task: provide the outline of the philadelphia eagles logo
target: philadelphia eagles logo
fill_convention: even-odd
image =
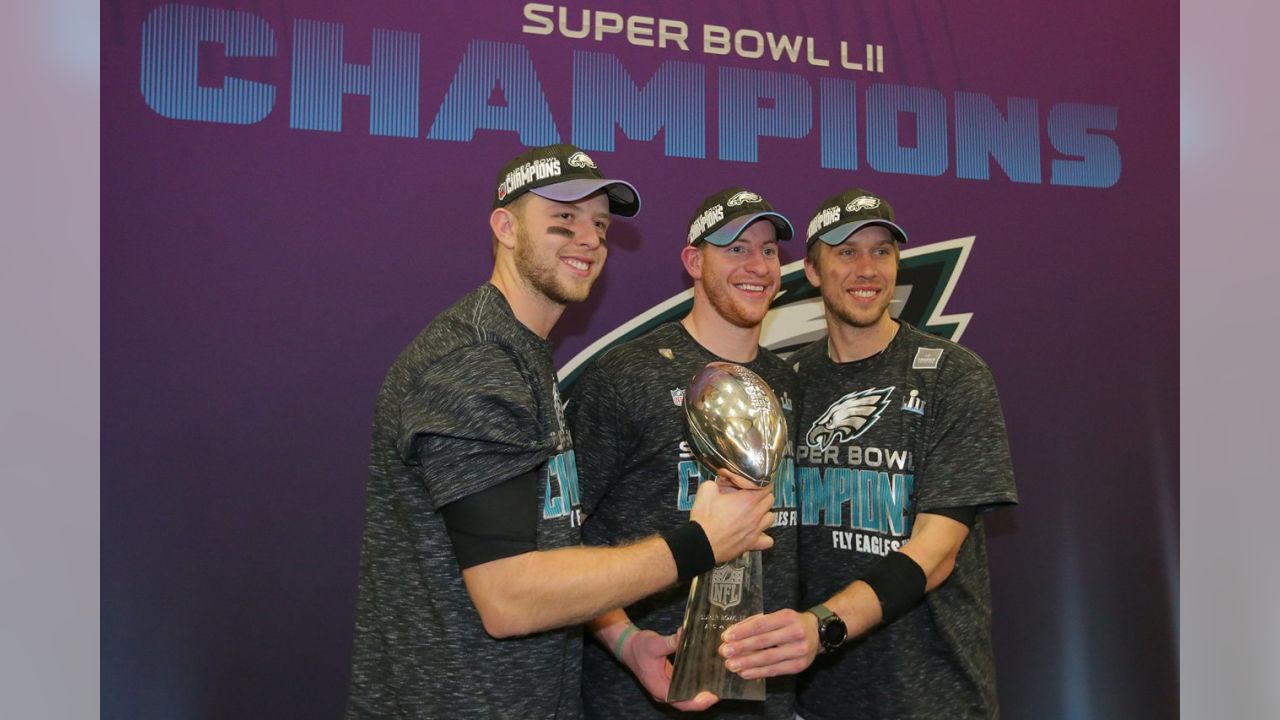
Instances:
[[[817,447],[824,450],[834,442],[848,441],[858,437],[872,426],[887,406],[894,387],[858,391],[846,395],[834,403],[813,423],[805,437],[806,444],[810,447]]]
[[[737,193],[727,201],[727,205],[731,207],[735,207],[742,204],[749,203],[757,203],[762,201],[762,197],[757,194],[749,191],[742,191]]]
[[[863,210],[868,210],[876,208],[880,205],[880,201],[877,197],[863,195],[853,199],[850,203],[847,204],[845,209],[850,212],[857,212]]]
[[[971,236],[905,249],[901,252],[897,281],[889,309],[891,316],[905,321],[922,330],[952,341],[959,341],[971,318],[972,313],[947,313],[946,307],[952,292],[961,275],[975,239]],[[783,266],[781,287],[764,322],[760,344],[784,358],[804,346],[827,335],[821,293],[805,279],[802,260]],[[574,381],[588,362],[614,346],[636,338],[664,323],[684,317],[692,306],[692,290],[687,290],[660,302],[611,330],[581,351],[559,369],[559,377],[566,387]]]
[[[569,165],[581,168],[596,168],[597,166],[591,158],[583,152],[579,151],[570,156],[567,161]]]

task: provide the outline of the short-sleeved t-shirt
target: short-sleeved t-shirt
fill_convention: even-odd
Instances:
[[[699,345],[677,321],[660,326],[645,336],[616,347],[591,364],[567,391],[567,411],[581,473],[584,512],[583,539],[588,544],[617,545],[668,529],[686,520],[704,470],[692,456],[686,441],[683,401],[690,380],[711,361],[724,361]],[[589,718],[690,717],[652,699],[626,668],[597,643],[588,642],[584,659],[584,713]],[[776,544],[762,554],[765,612],[796,605],[795,499],[791,447],[774,478],[776,525],[769,531]],[[789,677],[769,680],[766,702],[723,701],[698,718],[792,718],[795,680]],[[684,583],[641,600],[626,608],[634,624],[666,634],[675,632],[681,624],[690,586]],[[791,428],[795,376],[787,364],[762,347],[752,362],[742,364],[765,379],[778,397]]]
[[[975,507],[980,514],[1017,501],[1003,416],[991,373],[983,361],[968,349],[902,324],[885,351],[864,360],[840,364],[829,359],[826,337],[789,358],[798,374],[801,399],[796,435],[802,608],[824,602],[909,539],[916,514],[956,507]],[[852,641],[837,652],[819,656],[800,684],[798,712],[808,720],[835,720],[853,715],[881,720],[932,718],[989,718],[998,716],[991,623],[989,575],[983,524],[978,519],[964,543],[950,577],[907,614]]]
[[[545,482],[536,499],[538,550],[579,544],[581,515],[574,452],[560,402],[549,345],[516,319],[503,295],[486,283],[437,317],[402,353],[388,373],[379,395],[374,420],[351,689],[346,718],[576,718],[580,713],[581,628],[576,627],[499,640],[487,634],[465,588],[440,507],[535,469]]]

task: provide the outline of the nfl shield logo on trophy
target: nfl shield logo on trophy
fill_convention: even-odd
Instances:
[[[723,610],[736,606],[742,600],[742,585],[745,568],[741,567],[731,567],[726,565],[714,568],[713,572],[709,598],[711,603]]]

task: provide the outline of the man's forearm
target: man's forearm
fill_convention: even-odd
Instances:
[[[618,655],[616,648],[617,641],[625,629],[632,626],[630,619],[625,610],[619,608],[615,608],[591,619],[587,624],[590,631],[601,645],[608,649],[614,650],[614,654]]]
[[[900,552],[910,558],[919,567],[925,578],[924,592],[931,592],[949,577],[954,567],[956,556],[968,533],[967,527],[949,518],[926,513],[917,516],[915,532]],[[855,638],[872,629],[884,619],[882,600],[867,582],[856,580],[835,595],[825,604],[845,622],[849,639]]]
[[[773,523],[772,493],[723,490],[714,482],[704,482],[699,488],[688,522],[661,536],[656,536],[622,547],[569,547],[546,551],[536,551],[490,561],[463,570],[463,579],[488,633],[496,637],[509,637],[583,622],[607,610],[625,606],[675,583],[681,576],[690,578],[748,550],[763,550],[772,546],[773,540],[765,531]]]
[[[527,553],[486,563],[463,571],[463,577],[487,631],[495,637],[517,636],[587,621],[606,611],[626,606],[675,583],[677,579],[676,565],[666,542],[656,536],[620,548],[579,546]]]

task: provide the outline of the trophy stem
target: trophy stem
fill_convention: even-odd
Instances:
[[[763,589],[762,560],[760,551],[750,551],[736,559],[716,567],[693,579],[683,621],[680,642],[675,655],[672,679],[666,701],[671,702],[693,699],[700,691],[707,690],[723,699],[765,700],[765,679],[746,680],[725,668],[723,658],[718,654],[722,631],[752,615],[763,613]]]

